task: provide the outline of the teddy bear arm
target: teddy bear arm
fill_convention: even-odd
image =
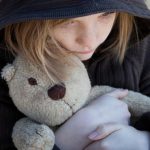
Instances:
[[[149,111],[150,111],[150,97],[147,96],[137,92],[129,91],[128,94],[129,95],[122,100],[127,103],[130,111],[132,115],[132,116],[138,119],[141,115]]]
[[[22,118],[16,123],[13,129],[13,131],[12,135],[13,141],[15,145],[18,150],[49,150],[53,149],[53,148],[55,141],[55,137],[53,131],[47,126],[43,124],[39,124],[35,122],[28,118]]]
[[[144,113],[150,111],[150,97],[149,97],[138,92],[131,91],[129,90],[128,94],[125,98],[124,97],[122,101],[124,101],[128,106],[130,113],[131,111],[131,116],[134,121],[135,121]],[[91,90],[91,91],[88,102],[93,100],[105,94],[114,90],[115,88],[108,86],[94,86]]]
[[[115,88],[108,86],[96,86],[92,87],[90,92],[89,97],[87,101],[87,103],[88,103],[103,95],[110,92],[114,90]]]

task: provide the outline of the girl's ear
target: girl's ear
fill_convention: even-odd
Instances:
[[[2,69],[1,76],[5,81],[10,81],[13,77],[15,73],[15,68],[12,64],[8,64]]]

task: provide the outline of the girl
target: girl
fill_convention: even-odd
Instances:
[[[14,58],[11,52],[18,54],[20,53],[26,56],[30,61],[36,65],[40,65],[50,78],[54,80],[57,79],[62,80],[65,76],[65,72],[63,72],[63,63],[71,52],[78,56],[85,63],[91,79],[92,85],[109,85],[118,88],[124,88],[140,92],[146,95],[150,96],[149,79],[149,47],[150,40],[149,36],[150,30],[149,25],[150,11],[144,0],[139,0],[131,1],[121,0],[117,1],[113,0],[65,0],[35,0],[18,0],[14,1],[6,0],[0,2],[0,15],[1,39],[0,64],[1,68],[9,62],[13,61]],[[96,112],[100,110],[103,117],[99,119],[100,127],[93,133],[89,135],[89,139],[93,140],[90,144],[86,145],[84,149],[91,150],[103,149],[112,150],[130,150],[137,149],[148,150],[149,142],[149,131],[150,117],[149,113],[145,114],[136,124],[135,128],[128,126],[129,113],[125,104],[117,100],[126,95],[126,91],[115,91],[108,96],[100,97],[98,101],[79,111],[61,127],[56,131],[56,144],[54,149],[73,149],[78,149],[78,145],[82,143],[82,139],[79,138],[84,134],[81,127],[86,119],[92,120],[88,115],[91,109]],[[0,107],[0,149],[15,149],[12,143],[11,134],[14,123],[23,116],[15,107],[12,103],[8,93],[8,89],[5,82],[1,78]],[[53,44],[57,47],[59,51],[53,51]],[[91,126],[90,120],[86,128]],[[49,76],[49,72],[54,75]],[[78,138],[81,140],[73,140]],[[97,108],[97,103],[99,107]],[[94,140],[101,139],[97,141]]]

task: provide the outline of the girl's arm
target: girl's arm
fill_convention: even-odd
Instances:
[[[145,51],[145,55],[143,61],[144,61],[143,66],[143,67],[142,71],[139,85],[140,91],[141,93],[146,95],[149,96],[150,96],[150,35],[143,41],[143,45],[141,45],[141,50],[144,51]],[[142,115],[142,117],[136,122],[135,127],[140,130],[143,130],[150,131],[150,111]]]
[[[93,142],[84,149],[86,150],[97,150],[101,149],[112,150],[149,150],[150,133],[146,131],[140,131],[136,129],[133,127],[124,125],[116,124],[109,124],[104,126],[104,132],[101,132],[101,128],[99,132],[99,130],[97,130],[97,137],[93,138]],[[117,130],[111,134],[110,134],[104,138],[101,136],[106,134],[104,133],[113,128],[118,128],[118,130]]]
[[[113,122],[127,125],[130,117],[130,113],[129,112],[126,104],[120,100],[117,99],[121,97],[123,97],[122,98],[127,95],[127,91],[119,90],[117,90],[102,96],[93,101],[84,108],[80,110],[67,121],[57,130],[55,134],[56,138],[56,144],[63,150],[73,150],[82,149],[92,142],[91,141],[88,137],[89,134],[99,126],[104,127],[102,126],[106,123],[111,123]],[[117,128],[115,128],[112,130],[108,132],[111,132]]]
[[[134,126],[136,128],[133,128],[129,126],[124,126],[122,129],[115,132],[111,135],[106,138],[103,139],[105,140],[95,142],[89,146],[86,150],[95,149],[95,150],[100,148],[100,145],[105,146],[105,148],[109,150],[110,149],[112,150],[114,147],[114,150],[121,149],[123,150],[123,146],[122,148],[121,145],[126,145],[125,149],[128,150],[136,149],[148,150],[150,147],[149,148],[150,142],[150,111],[141,116],[141,118],[136,122]],[[148,36],[141,42],[140,47],[139,46],[141,52],[139,54],[143,52],[145,52],[144,55],[144,57],[141,56],[142,68],[140,80],[139,85],[139,92],[145,95],[150,96],[150,36]],[[117,144],[117,137],[119,140],[120,145],[118,145]],[[109,129],[105,129],[106,131]],[[126,143],[123,142],[126,141]],[[106,146],[111,146],[109,147]],[[130,137],[129,135],[130,133]],[[116,140],[116,144],[115,142]]]

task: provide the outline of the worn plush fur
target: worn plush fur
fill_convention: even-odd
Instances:
[[[114,88],[106,86],[99,86],[91,87],[90,81],[86,70],[83,64],[79,59],[74,56],[69,57],[77,64],[73,67],[68,64],[64,64],[64,69],[66,69],[67,76],[66,80],[62,83],[53,83],[41,69],[33,65],[27,60],[23,56],[18,56],[13,63],[8,65],[4,67],[2,73],[2,77],[7,81],[9,88],[10,95],[14,103],[20,111],[24,113],[28,118],[24,118],[20,120],[16,123],[14,127],[12,136],[14,143],[18,150],[35,150],[40,149],[45,150],[49,150],[53,148],[55,142],[54,127],[61,124],[74,114],[77,111],[85,105],[96,98],[110,91],[114,90]],[[145,112],[150,111],[150,98],[139,93],[129,91],[128,96],[124,100],[128,105],[133,117],[136,118],[140,116]]]

